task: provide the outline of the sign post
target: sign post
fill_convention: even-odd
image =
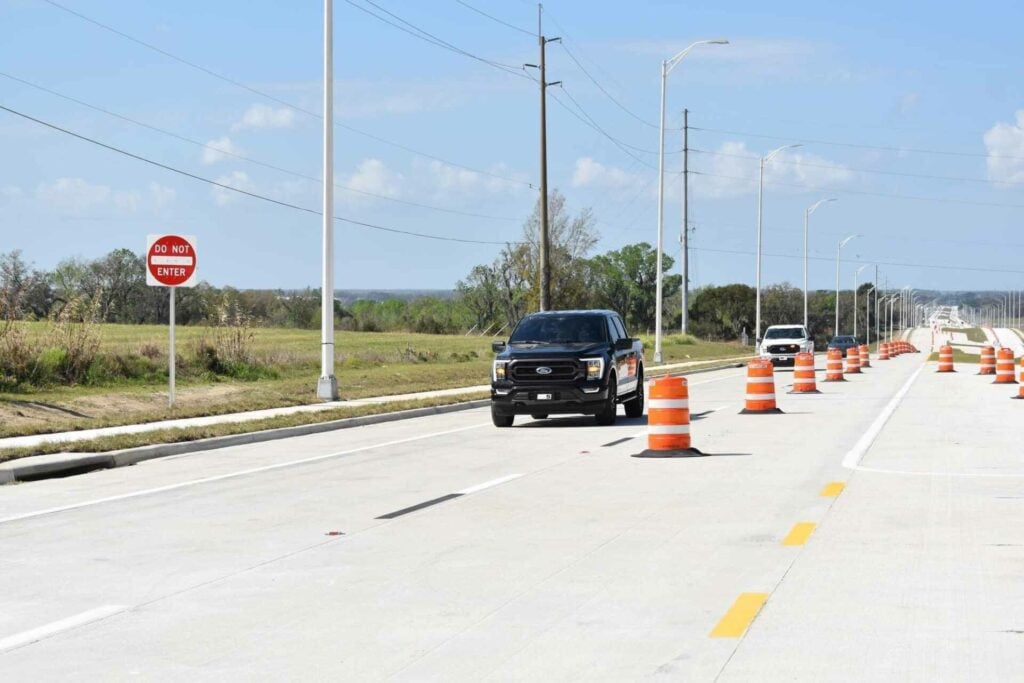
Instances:
[[[195,247],[197,241],[195,236],[166,235],[149,235],[147,239],[147,286],[165,286],[169,288],[169,381],[168,406],[173,408],[175,397],[176,360],[175,341],[176,293],[177,287],[191,287],[195,285],[197,259]]]

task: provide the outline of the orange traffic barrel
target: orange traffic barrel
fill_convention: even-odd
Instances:
[[[1019,399],[1024,399],[1024,357],[1022,357],[1020,363],[1020,373],[1021,371],[1020,380],[1020,387],[1018,395],[1019,396],[1013,397]]]
[[[979,368],[979,375],[994,375],[996,371],[996,366],[995,349],[991,346],[984,346],[981,351],[981,354]]]
[[[997,353],[996,373],[995,384],[1002,384],[1017,383],[1015,379],[1014,356],[1013,351],[1009,348],[1004,347],[999,349]]]
[[[648,402],[648,449],[652,451],[668,451],[689,449],[691,444],[690,427],[690,417],[687,380],[683,377],[659,377],[651,384]]]
[[[890,359],[890,346],[888,342],[883,342],[878,345],[878,357],[877,359],[881,361]]]
[[[813,354],[808,352],[801,352],[796,355],[795,362],[792,390],[790,393],[821,393],[816,389],[815,372],[815,362]]]
[[[829,349],[827,353],[826,366],[826,376],[824,381],[828,382],[845,381],[843,369],[843,355],[841,350],[837,349]]]
[[[945,345],[940,347],[938,359],[938,367],[937,372],[943,373],[954,372],[953,350],[951,346]],[[1011,377],[1013,371],[1011,366]]]
[[[846,374],[860,374],[861,370],[860,355],[858,347],[852,347],[847,350],[846,359],[847,360],[846,369]]]
[[[747,364],[747,381],[745,401],[745,408],[740,413],[752,413],[781,412],[777,407],[776,402],[773,369],[773,365],[770,360],[754,359]]]
[[[870,354],[868,345],[864,344],[859,347],[859,357],[860,363],[862,368],[870,368]]]
[[[688,383],[685,377],[677,376],[669,376],[655,379],[651,382],[647,404],[648,412],[648,448],[642,452],[631,456],[641,458],[667,458],[700,455],[700,451],[691,447]]]

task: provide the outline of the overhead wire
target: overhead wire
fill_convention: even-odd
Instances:
[[[42,0],[43,2],[104,30],[214,78],[313,118],[323,120],[323,114],[300,106],[262,90],[255,88],[223,74],[172,53],[155,45],[137,38],[53,0]],[[454,167],[514,184],[523,185],[536,190],[536,185],[528,181],[476,168],[450,160],[362,130],[335,120],[334,125],[339,128],[400,150]]]
[[[210,151],[322,185],[321,178],[289,169],[185,136],[92,104],[60,92],[1,71],[0,76],[115,118]],[[503,221],[517,221],[521,219],[505,216],[498,216],[467,211],[406,200],[335,183],[335,187],[341,190],[400,204],[457,215]]]
[[[1,104],[0,109],[18,117],[119,154],[185,177],[216,187],[270,203],[313,215],[324,215],[320,211],[239,188],[154,160],[43,120]],[[433,240],[474,244],[503,245],[513,242],[475,240],[430,234],[379,225],[336,215],[332,219],[373,230]]]
[[[462,0],[455,0],[456,3],[497,23],[521,33],[528,35],[535,38],[537,37],[535,33],[531,31],[522,28],[492,15]]]

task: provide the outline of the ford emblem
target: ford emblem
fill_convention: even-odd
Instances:
[[[536,368],[536,374],[548,375],[552,373],[552,369],[549,367],[543,366]]]

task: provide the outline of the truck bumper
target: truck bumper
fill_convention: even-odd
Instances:
[[[597,387],[597,391],[590,393],[584,391],[582,387],[559,385],[547,386],[514,387],[491,385],[491,405],[494,412],[504,415],[531,414],[595,414],[599,412],[607,400],[609,388],[605,387]],[[540,398],[548,394],[551,398]]]

